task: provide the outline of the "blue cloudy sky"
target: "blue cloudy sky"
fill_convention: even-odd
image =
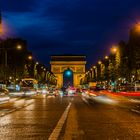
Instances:
[[[108,54],[110,49],[111,45],[116,44],[121,40],[128,41],[128,34],[130,29],[136,22],[140,21],[140,0],[77,0],[0,0],[0,7],[2,11],[2,15],[3,21],[6,25],[8,29],[7,33],[4,37],[20,37],[28,41],[28,47],[33,53],[35,58],[49,66],[50,56],[54,54],[83,54],[87,56],[88,64],[88,68],[92,65],[98,61],[96,60],[102,59],[104,55]]]

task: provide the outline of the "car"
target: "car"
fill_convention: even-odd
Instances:
[[[9,101],[10,99],[9,95],[9,91],[6,89],[0,89],[0,104],[3,103],[5,103]]]
[[[58,91],[53,89],[51,89],[48,91],[48,95],[49,94],[57,96],[58,95]]]
[[[67,89],[68,95],[69,96],[74,96],[76,93],[76,88],[72,87],[70,87]]]
[[[53,98],[57,96],[55,95],[57,94],[49,93],[46,95],[48,98],[52,98],[53,96]]]
[[[38,90],[37,88],[37,93],[40,94],[48,94],[50,92],[45,88],[39,88]]]
[[[24,96],[32,96],[37,94],[37,91],[35,89],[27,88],[28,89],[24,89]]]
[[[82,89],[78,88],[76,89],[76,93],[82,93]]]
[[[136,81],[135,80],[134,90],[136,91],[140,91],[140,80]]]
[[[88,90],[88,92],[89,96],[96,97],[100,95],[98,91],[99,90],[90,90],[92,89]]]
[[[46,89],[42,89],[42,94],[48,94],[50,92]]]
[[[12,98],[12,96],[20,97],[24,96],[24,91],[18,91],[14,89],[9,89],[9,94]]]

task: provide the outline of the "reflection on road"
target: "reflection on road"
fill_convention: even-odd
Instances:
[[[81,139],[85,140],[90,139],[101,139],[103,138],[108,140],[117,139],[138,139],[140,135],[139,132],[140,128],[140,124],[139,113],[133,110],[139,110],[139,99],[123,98],[125,97],[110,95],[98,94],[95,96],[84,94],[77,96],[73,96],[69,97],[65,96],[49,96],[42,94],[41,95],[25,98],[15,98],[11,99],[9,103],[4,104],[0,105],[1,114],[0,121],[0,127],[1,139],[7,140],[16,139],[30,139],[35,140],[42,139],[47,139],[51,136],[57,136],[52,132],[60,132],[57,135],[58,139],[65,139],[63,140],[73,139],[77,140]],[[68,111],[67,108],[70,103],[71,105]],[[63,115],[66,110],[67,110],[67,115]],[[56,129],[59,128],[59,131]]]

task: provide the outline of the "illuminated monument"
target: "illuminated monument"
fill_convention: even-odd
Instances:
[[[70,55],[58,55],[56,56],[51,56],[51,63],[50,61],[51,66],[51,70],[54,74],[56,76],[57,82],[57,87],[63,87],[63,73],[69,69],[70,70],[73,72],[73,86],[77,87],[78,86],[80,85],[80,79],[84,76],[85,72],[86,58],[86,56]]]

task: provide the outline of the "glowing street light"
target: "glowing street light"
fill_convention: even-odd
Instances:
[[[22,46],[21,45],[17,45],[16,49],[19,50],[23,49],[22,48]]]
[[[40,63],[36,62],[36,66],[37,65]]]
[[[12,78],[10,75],[9,79],[11,80]]]
[[[135,27],[135,32],[140,33],[140,22],[136,24]]]
[[[110,57],[106,56],[105,55],[105,59],[108,59]]]
[[[116,53],[118,49],[117,50],[117,46],[113,46],[111,49],[112,54],[113,53]]]
[[[102,62],[100,61],[98,61],[99,66]]]
[[[28,57],[29,60],[32,60],[32,56],[30,54]]]
[[[19,45],[13,48],[8,48],[4,46],[1,48],[0,49],[0,50],[4,50],[5,56],[4,55],[5,59],[5,81],[7,79],[7,75],[6,71],[8,63],[8,58],[7,60],[8,56],[6,55],[8,55],[7,51],[10,50],[16,49],[17,50],[21,50],[23,48],[21,47],[23,46]]]

